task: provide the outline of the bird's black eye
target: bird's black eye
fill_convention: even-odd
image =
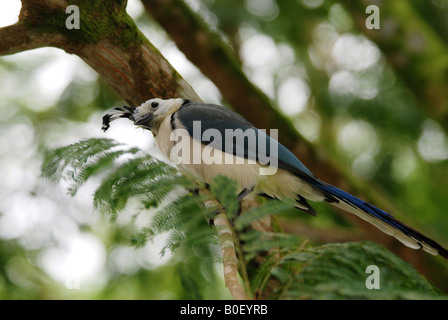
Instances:
[[[157,108],[159,105],[159,103],[157,102],[152,102],[151,105],[152,108]]]

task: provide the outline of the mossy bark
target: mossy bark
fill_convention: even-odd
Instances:
[[[63,0],[44,1],[32,0],[23,0],[19,23],[25,34],[33,34],[37,41],[32,46],[36,47],[47,46],[54,46],[62,49],[69,53],[78,55],[88,64],[130,105],[137,106],[148,99],[156,97],[164,98],[181,97],[197,100],[201,100],[188,83],[184,80],[161,54],[138,29],[134,22],[127,14],[125,10],[127,1],[123,0],[110,1],[92,0],[76,0],[68,2]],[[80,29],[67,29],[66,21],[70,14],[65,13],[68,5],[77,5],[80,13]],[[8,54],[18,52],[13,50],[5,51],[0,46],[0,52]],[[8,28],[13,31],[13,26]]]

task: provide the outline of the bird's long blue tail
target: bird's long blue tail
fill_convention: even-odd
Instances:
[[[356,215],[374,225],[386,233],[394,237],[409,247],[416,249],[422,249],[434,255],[440,254],[444,258],[448,259],[448,250],[444,248],[436,242],[398,220],[388,213],[350,194],[329,184],[318,180],[315,186],[324,192],[327,201],[340,208]]]

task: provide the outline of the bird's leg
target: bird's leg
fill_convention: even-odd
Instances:
[[[193,188],[195,189],[190,189],[189,192],[190,192],[194,195],[199,195],[199,194],[201,190],[200,188]],[[208,191],[210,189],[210,185],[207,183],[205,183],[205,187]]]
[[[207,220],[209,227],[213,227],[214,225],[214,217],[217,215],[218,211],[215,212],[207,217]],[[189,190],[192,194],[196,196],[200,194],[201,189],[197,188],[195,188],[190,190]],[[207,183],[205,183],[205,187],[208,191],[210,189],[210,185]]]
[[[253,191],[255,186],[253,186],[249,189],[245,188],[238,194],[239,207],[238,210],[237,215],[241,214],[242,206],[242,202],[243,198],[250,194]]]
[[[238,201],[240,201],[245,197],[251,193],[254,189],[255,186],[253,186],[249,189],[245,188],[238,194]]]
[[[208,219],[208,224],[211,229],[214,225],[214,218],[210,217],[208,217],[207,221]]]
[[[249,189],[245,188],[238,194],[238,198],[239,204],[238,214],[240,214],[241,210],[241,203],[242,199],[248,195],[254,190],[254,186],[253,186],[250,188]],[[214,224],[214,217],[210,216],[208,218],[208,223],[211,228]],[[198,194],[198,189],[193,189],[195,190],[190,191],[194,194]],[[230,218],[230,222],[233,226],[233,219]],[[209,185],[207,183],[206,188],[209,189]],[[217,214],[219,211],[217,210],[213,216]],[[226,210],[225,206],[223,209]]]

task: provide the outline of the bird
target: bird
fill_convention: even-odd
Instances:
[[[258,129],[236,112],[219,105],[196,102],[181,98],[164,99],[154,98],[146,101],[137,107],[117,107],[103,116],[102,130],[107,131],[112,121],[121,118],[126,118],[134,122],[134,125],[151,131],[154,136],[156,144],[162,155],[168,159],[183,173],[193,174],[200,177],[208,184],[218,175],[223,175],[236,181],[242,189],[237,198],[240,200],[253,192],[264,197],[280,200],[293,199],[296,208],[314,216],[316,212],[307,201],[320,202],[324,201],[350,213],[370,223],[385,233],[395,238],[408,247],[415,249],[421,249],[433,255],[439,255],[448,260],[448,250],[435,241],[395,218],[385,211],[316,177],[297,157],[273,137],[271,131],[269,136],[265,130]]]

